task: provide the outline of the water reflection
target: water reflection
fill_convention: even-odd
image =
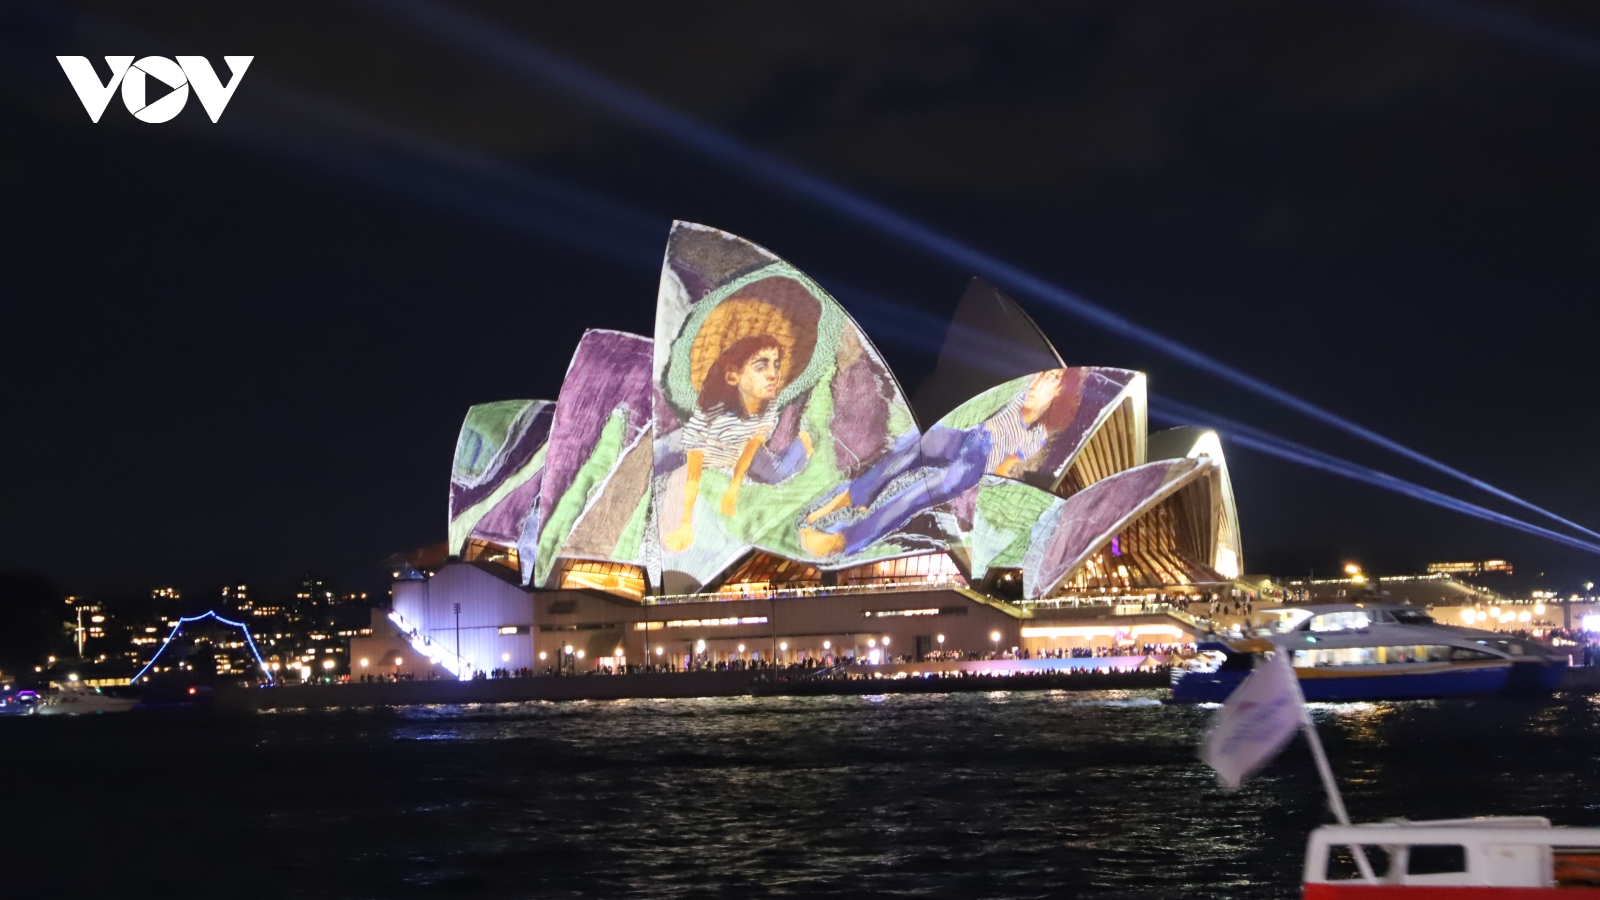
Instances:
[[[99,827],[128,837],[104,850],[105,864],[51,872],[51,891],[64,896],[173,890],[163,867],[176,835],[184,839],[186,883],[272,884],[274,892],[309,897],[402,896],[417,892],[480,897],[876,896],[961,897],[1295,897],[1305,836],[1327,816],[1311,760],[1301,741],[1239,793],[1224,794],[1195,756],[1208,711],[1163,703],[1157,692],[1117,691],[1092,694],[1028,693],[487,704],[248,716],[106,717],[74,722],[0,722],[0,744],[15,769],[36,774],[14,788],[7,802],[43,833],[71,833],[81,809],[98,809]],[[1419,818],[1536,812],[1570,824],[1594,824],[1600,815],[1582,787],[1600,773],[1599,708],[1586,697],[1542,703],[1472,701],[1328,705],[1313,710],[1356,818]],[[173,805],[171,787],[215,777],[216,789],[192,789]]]

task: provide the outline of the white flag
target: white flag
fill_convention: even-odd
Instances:
[[[1277,755],[1304,721],[1304,699],[1287,653],[1280,651],[1256,668],[1229,697],[1214,717],[1202,743],[1201,759],[1217,771],[1224,788],[1236,790],[1245,779]]]

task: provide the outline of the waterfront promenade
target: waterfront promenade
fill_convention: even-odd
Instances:
[[[749,670],[561,676],[555,675],[503,679],[404,681],[265,687],[219,686],[214,696],[217,707],[256,710],[340,708],[344,707],[635,699],[677,699],[755,695],[771,696],[856,695],[899,693],[948,693],[1006,690],[1098,690],[1166,687],[1170,681],[1166,668],[1110,671],[1083,669],[1058,671],[981,674],[949,672],[930,673],[929,677],[863,677],[862,666],[821,678],[802,670]]]

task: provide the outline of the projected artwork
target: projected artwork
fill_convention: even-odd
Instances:
[[[799,560],[829,561],[845,552],[837,534],[815,526],[839,486],[861,476],[891,453],[916,447],[919,436],[904,396],[875,349],[832,297],[798,271],[750,242],[701,226],[677,223],[670,238],[658,306],[655,370],[655,509],[663,569],[682,587],[696,588],[716,577],[753,547]]]
[[[1027,597],[1037,598],[1051,591],[1095,550],[1106,543],[1129,520],[1171,494],[1193,477],[1206,471],[1212,464],[1208,459],[1200,458],[1159,461],[1123,471],[1096,483],[1066,499],[1040,518],[1023,561],[1024,584]]]
[[[482,404],[470,407],[459,433],[452,470],[449,509],[449,552],[459,554],[470,539],[486,540],[508,546],[516,545],[532,520],[536,523],[536,510],[554,405],[546,401],[514,400]]]
[[[524,584],[539,588],[580,585],[638,599],[647,589],[673,595],[717,588],[756,550],[779,567],[798,562],[806,577],[911,555],[944,554],[975,585],[1020,572],[1025,597],[1041,598],[1064,584],[1170,578],[1194,584],[1234,576],[1240,568],[1237,516],[1217,435],[1184,428],[1147,438],[1144,375],[1126,369],[1061,366],[1011,378],[1025,359],[1057,358],[1022,309],[986,285],[974,285],[967,323],[982,341],[953,328],[941,363],[948,371],[923,392],[927,408],[949,410],[921,431],[898,384],[869,340],[834,299],[797,269],[755,244],[705,226],[675,222],[660,277],[654,338],[604,330],[587,331],[573,355],[556,403],[523,400],[474,405],[463,422],[452,471],[449,542],[453,554],[478,541],[517,548]],[[994,340],[1026,351],[982,372],[954,365]],[[994,385],[962,401],[962,388]]]
[[[544,586],[560,557],[638,563],[649,495],[652,341],[646,337],[608,330],[586,331],[576,350],[561,389],[551,428],[539,500],[543,519],[534,554],[521,553],[524,578]]]
[[[1138,373],[1117,369],[1057,368],[1010,380],[960,405],[915,440],[908,434],[886,457],[844,485],[810,515],[802,527],[803,542],[821,559],[862,554],[872,557],[940,549],[968,531],[976,498],[968,495],[985,475],[996,475],[1048,490],[1056,485],[1074,457]]]
[[[1099,367],[1050,369],[1004,383],[965,402],[929,429],[929,438],[943,430],[961,431],[983,441],[987,449],[984,472],[1018,480],[1048,490],[1054,489],[1095,430],[1116,405],[1139,374],[1128,370]]]

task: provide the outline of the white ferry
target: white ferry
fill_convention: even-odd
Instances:
[[[1312,833],[1307,847],[1303,878],[1303,900],[1425,900],[1429,898],[1457,898],[1461,900],[1517,900],[1549,897],[1568,900],[1600,900],[1600,828],[1554,827],[1543,817],[1528,816],[1323,826]]]
[[[1233,642],[1202,645],[1207,662],[1173,673],[1173,699],[1182,702],[1222,702],[1242,682],[1265,651],[1289,653],[1306,701],[1348,701],[1425,698],[1506,693],[1540,693],[1558,689],[1569,660],[1534,642],[1499,633],[1439,624],[1418,608],[1396,605],[1345,604],[1292,607],[1270,611],[1282,616],[1276,632]]]
[[[51,682],[49,691],[44,695],[42,704],[37,707],[36,714],[43,715],[85,714],[111,712],[125,712],[137,706],[139,701],[133,698],[112,696],[104,693],[98,688],[71,681],[63,683]]]

